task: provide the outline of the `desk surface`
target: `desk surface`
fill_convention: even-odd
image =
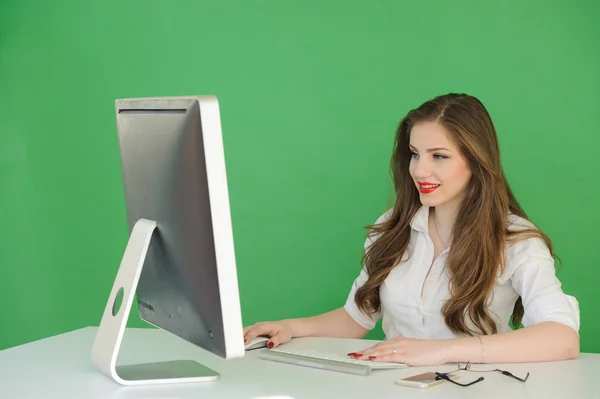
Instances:
[[[204,383],[131,387],[121,386],[98,371],[90,361],[90,352],[97,328],[89,327],[5,350],[0,352],[0,398],[13,399],[65,399],[74,398],[123,399],[252,398],[293,399],[340,398],[396,399],[406,397],[460,399],[477,398],[496,399],[535,398],[600,399],[600,354],[582,354],[577,360],[543,363],[496,365],[519,375],[531,373],[527,383],[522,383],[497,373],[482,373],[465,372],[464,380],[482,375],[486,380],[469,387],[461,387],[447,383],[425,389],[396,386],[394,380],[410,375],[436,369],[432,367],[379,371],[364,377],[261,360],[257,351],[248,352],[244,358],[226,361],[158,329],[127,329],[118,363],[138,363],[187,358],[196,360],[221,373],[219,381]],[[287,345],[302,348],[311,348],[344,354],[363,349],[371,345],[373,341],[323,338],[303,338],[294,340]],[[493,365],[474,365],[473,368],[488,369]]]

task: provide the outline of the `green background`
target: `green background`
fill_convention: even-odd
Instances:
[[[435,95],[453,91],[477,95],[489,109],[498,130],[506,172],[515,192],[532,219],[550,235],[564,264],[558,275],[566,292],[580,300],[582,351],[600,352],[598,237],[600,193],[598,111],[600,107],[600,7],[597,1],[372,1],[161,1],[95,0],[91,1],[5,0],[0,3],[0,201],[1,320],[0,349],[98,323],[128,238],[114,112],[115,98],[212,94],[220,99],[244,323],[320,313],[342,305],[359,270],[365,229],[392,204],[392,188],[388,166],[396,126],[407,111]],[[129,326],[144,325],[135,317]],[[382,337],[376,330],[369,337]]]

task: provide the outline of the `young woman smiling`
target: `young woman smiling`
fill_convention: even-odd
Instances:
[[[411,365],[436,365],[449,361],[467,361],[485,363],[549,361],[576,358],[579,353],[579,312],[577,300],[563,292],[555,274],[553,248],[550,239],[530,222],[512,192],[503,172],[495,127],[484,105],[475,97],[463,94],[450,94],[437,97],[410,111],[402,120],[397,131],[391,165],[396,191],[395,205],[369,227],[362,270],[354,282],[345,305],[335,310],[312,317],[257,323],[243,329],[247,342],[260,335],[270,337],[269,348],[281,345],[294,337],[319,336],[361,338],[381,319],[386,340],[350,357],[376,361],[399,362]],[[511,325],[524,327],[513,330]]]

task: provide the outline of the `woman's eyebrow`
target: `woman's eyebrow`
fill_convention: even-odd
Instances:
[[[443,147],[436,147],[434,148],[430,148],[425,151],[429,153],[442,150],[449,151],[451,151]],[[415,147],[409,144],[410,148],[413,149],[417,150],[416,149]]]

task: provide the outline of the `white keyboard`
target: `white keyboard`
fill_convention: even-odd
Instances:
[[[258,354],[261,359],[269,360],[309,367],[360,375],[370,375],[372,370],[393,369],[408,368],[407,364],[388,362],[378,362],[367,360],[361,360],[342,355],[325,353],[320,351],[301,349],[294,349],[282,347],[279,347],[268,350],[263,350]]]

